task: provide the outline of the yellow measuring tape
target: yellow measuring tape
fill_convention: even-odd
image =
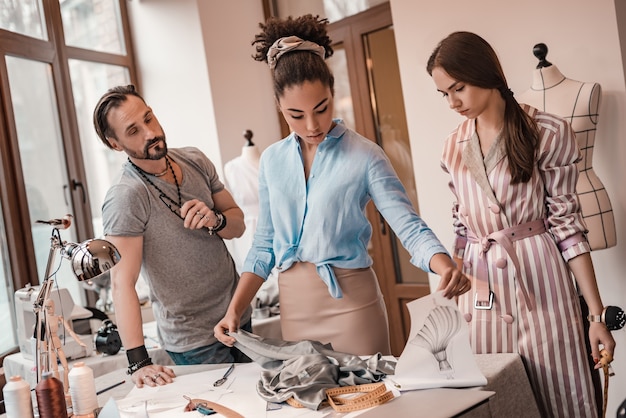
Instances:
[[[610,364],[613,360],[612,356],[609,352],[604,349],[603,348],[600,352],[601,357],[599,361],[602,367],[604,374],[604,393],[602,414],[603,418],[606,417],[606,413],[608,401],[608,393],[609,377],[615,375]]]
[[[382,404],[394,398],[394,394],[390,391],[388,391],[384,383],[373,383],[360,385],[348,386],[326,389],[327,402],[336,412],[350,412],[368,408]],[[302,408],[305,407],[293,398],[289,398],[286,402],[293,407]],[[343,396],[357,394],[356,396]]]

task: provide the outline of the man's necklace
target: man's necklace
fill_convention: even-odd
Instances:
[[[163,172],[159,173],[147,173],[155,177],[161,177],[165,175],[169,170],[169,168],[167,165],[166,168]],[[168,161],[167,158],[166,156],[166,161]]]
[[[129,157],[128,161],[131,165],[142,177],[148,183],[158,191],[160,195],[159,198],[168,208],[180,218],[182,218],[177,210],[182,206],[182,200],[180,186],[169,157],[166,154],[165,158],[167,167],[165,172],[151,175],[158,177],[165,175],[168,170],[172,173],[177,191],[178,202],[175,201],[153,182],[150,179],[147,175],[148,173],[143,170],[131,161]],[[173,204],[176,208],[172,206]]]

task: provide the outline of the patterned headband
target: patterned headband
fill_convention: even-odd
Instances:
[[[326,51],[324,47],[313,42],[304,40],[296,36],[290,36],[288,37],[279,38],[269,49],[267,55],[267,59],[270,69],[274,69],[279,58],[284,54],[295,50],[306,51],[310,51],[318,55],[324,60]]]

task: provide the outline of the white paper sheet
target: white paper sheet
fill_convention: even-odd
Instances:
[[[443,297],[441,292],[437,292],[413,301],[407,304],[411,319],[411,329],[407,343],[397,363],[395,375],[389,376],[386,380],[400,386],[400,391],[445,387],[468,387],[484,385],[488,382],[479,369],[474,358],[469,341],[468,325],[462,316],[454,300],[449,300]]]
[[[128,395],[117,402],[121,418],[162,418],[190,417],[190,413],[185,413],[184,409],[188,402],[183,396],[203,399],[219,403],[245,416],[254,416],[253,411],[265,410],[265,402],[256,393],[256,383],[260,378],[261,367],[254,363],[238,364],[228,379],[222,386],[214,387],[212,383],[221,378],[229,366],[219,369],[175,377],[174,383],[163,386],[138,388],[134,387]]]
[[[223,375],[227,367],[220,369],[184,375],[176,377],[174,383],[153,388],[148,386],[141,389],[134,387],[126,397],[115,402],[119,413],[115,418],[190,418],[201,415],[197,412],[184,412],[184,408],[188,402],[182,395],[192,398],[199,398],[215,402],[232,409],[247,418],[332,418],[336,417],[349,418],[355,417],[368,410],[362,410],[347,414],[338,414],[329,407],[316,411],[305,408],[296,408],[281,403],[279,409],[267,411],[267,402],[257,394],[256,387],[262,368],[255,362],[245,364],[237,364],[225,384],[217,388],[213,387],[213,382]],[[395,395],[400,396],[399,392],[395,391]],[[210,417],[221,417],[217,414]]]

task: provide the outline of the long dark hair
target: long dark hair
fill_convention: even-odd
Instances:
[[[252,44],[257,49],[253,57],[256,61],[268,62],[267,54],[269,49],[278,39],[291,36],[297,36],[303,40],[313,42],[325,49],[325,58],[330,57],[333,53],[331,46],[331,41],[326,32],[327,19],[321,19],[317,16],[309,14],[295,18],[291,17],[284,19],[272,17],[265,22],[258,25],[263,31],[256,35]],[[289,52],[281,56],[272,72],[274,84],[274,93],[277,98],[282,97],[285,89],[291,86],[300,85],[307,81],[311,82],[320,81],[334,92],[334,77],[328,66],[322,57],[309,51],[298,51]]]
[[[514,97],[512,92],[509,88],[497,54],[487,41],[474,33],[458,31],[451,34],[441,41],[433,51],[427,63],[427,72],[432,76],[433,68],[440,67],[453,79],[474,86],[487,89],[497,89],[505,100],[505,108],[503,132],[503,138],[513,183],[524,183],[529,181],[532,175],[535,163],[536,152],[539,144],[539,133],[536,123],[521,107]]]

